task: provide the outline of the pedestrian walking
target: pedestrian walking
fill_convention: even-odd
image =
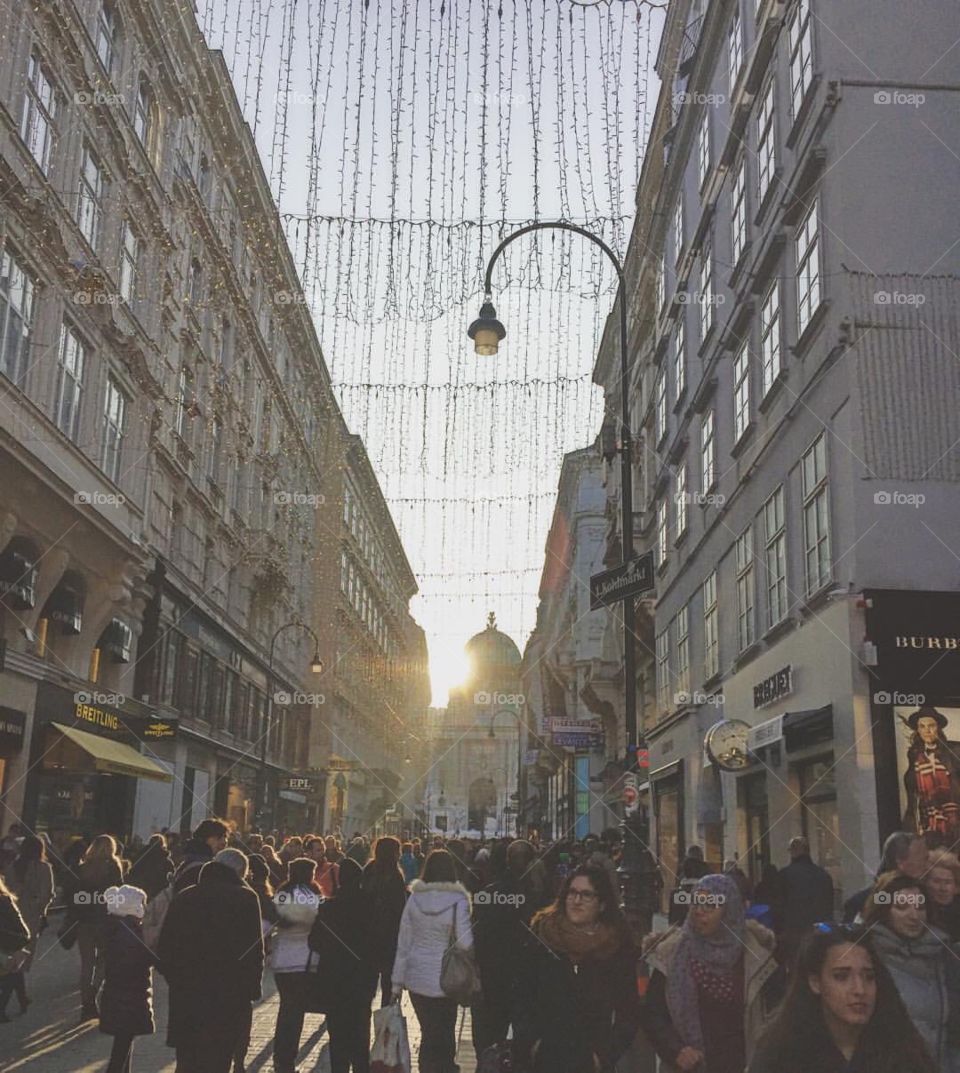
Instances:
[[[211,860],[227,846],[228,826],[224,821],[214,818],[209,818],[202,821],[195,830],[192,836],[180,846],[180,859],[177,865],[177,870],[196,863],[204,864]]]
[[[27,949],[32,937],[31,933],[18,909],[16,897],[6,887],[0,878],[0,1023],[7,1023],[10,1019],[6,1012],[11,994],[23,983],[17,978],[22,976],[22,966],[27,956]]]
[[[174,870],[173,860],[168,850],[165,837],[161,834],[154,834],[150,838],[146,847],[132,866],[127,877],[128,884],[140,888],[146,892],[148,899],[152,899],[167,887]]]
[[[591,1073],[595,1071],[611,1071],[636,1036],[640,1015],[635,972],[636,952],[607,868],[592,863],[576,867],[563,881],[555,902],[532,918],[532,935],[525,947],[523,975],[517,991],[515,1046],[518,1058],[535,1073]]]
[[[326,860],[335,864],[339,864],[344,857],[339,840],[335,835],[329,835],[324,838],[326,848],[325,853]]]
[[[834,888],[832,878],[827,871],[812,861],[808,840],[800,835],[791,839],[787,847],[792,862],[780,871],[778,877],[779,888],[777,910],[778,915],[774,919],[774,929],[778,937],[780,961],[789,965],[792,961],[802,938],[814,923],[834,920]]]
[[[929,853],[927,845],[920,836],[912,832],[896,831],[887,837],[883,846],[881,860],[875,878],[892,871],[898,872],[921,881],[926,876]],[[874,887],[874,883],[856,892],[844,902],[842,919],[844,923],[853,923],[858,920]]]
[[[960,861],[956,854],[945,849],[938,849],[931,852],[929,859],[925,883],[929,896],[928,906],[930,923],[939,928],[949,935],[952,944],[960,941],[960,867]]]
[[[308,939],[310,948],[317,954],[319,990],[323,992],[328,1032],[331,1073],[370,1073],[370,1010],[377,983],[378,965],[372,946],[370,924],[370,902],[364,889],[365,873],[352,859],[340,864],[340,885],[334,898],[324,901],[320,906]]]
[[[131,1073],[133,1044],[137,1036],[154,1034],[155,1029],[152,1000],[152,969],[156,958],[142,939],[142,923],[147,901],[146,891],[131,885],[109,888],[105,893],[107,916],[104,928],[105,974],[100,1003],[100,1031],[114,1038],[106,1073]]]
[[[773,956],[775,941],[773,933],[755,921],[745,919],[743,902],[736,882],[727,875],[717,874],[703,877],[692,892],[692,901],[684,922],[653,938],[644,951],[652,971],[642,1018],[647,1034],[662,1060],[669,1069],[702,1073],[742,1073],[775,1009],[774,982],[777,966]]]
[[[473,942],[470,920],[470,901],[466,888],[458,881],[454,858],[445,850],[433,850],[426,859],[421,879],[414,881],[401,918],[397,950],[392,973],[392,995],[397,999],[404,988],[408,990],[420,1026],[421,1040],[419,1059],[420,1073],[457,1073],[455,1030],[458,1006],[456,1000],[445,995],[440,982],[444,954],[453,941],[463,948],[472,950]]]
[[[291,860],[289,864],[289,880],[278,889],[274,900],[278,917],[277,927],[272,945],[271,964],[280,998],[274,1044],[274,1073],[294,1073],[305,1016],[312,1004],[310,992],[313,981],[309,972],[310,950],[308,939],[323,898],[321,889],[314,879],[315,862],[305,857]]]
[[[960,1053],[950,1037],[951,1027],[950,1014],[960,1012],[960,995],[956,989],[954,963],[957,958],[948,945],[949,936],[929,924],[926,891],[918,881],[898,873],[888,873],[880,877],[864,909],[864,921],[870,929],[871,944],[892,978],[909,1016],[939,1068],[945,1072],[960,1067]]]
[[[4,873],[7,888],[16,897],[19,910],[31,934],[19,975],[17,993],[21,1012],[25,1011],[30,1002],[26,989],[26,977],[32,964],[39,938],[46,925],[47,912],[54,897],[54,879],[53,870],[47,858],[45,843],[38,837],[26,834],[21,840],[17,856],[8,866]]]
[[[685,920],[690,902],[690,895],[702,878],[713,873],[711,867],[705,862],[702,847],[692,844],[687,850],[679,868],[677,886],[671,901],[668,913],[669,924],[682,924]]]
[[[405,883],[408,885],[420,875],[421,862],[415,854],[412,842],[403,842],[402,847],[400,865],[403,872]]]
[[[80,957],[80,971],[81,1023],[98,1017],[96,999],[103,981],[104,969],[104,927],[107,917],[104,893],[109,887],[117,887],[123,884],[123,871],[116,841],[111,835],[101,834],[94,838],[82,856],[78,869],[72,904],[68,905],[68,914],[76,926],[76,939]]]
[[[933,1073],[937,1070],[900,999],[893,980],[874,950],[867,929],[825,924],[811,930],[801,943],[797,964],[786,999],[758,1047],[748,1073]]]
[[[749,905],[753,899],[753,886],[749,878],[744,871],[740,868],[737,858],[731,858],[723,861],[723,874],[729,875],[736,883],[740,892],[742,898],[745,905]]]
[[[228,1073],[245,1036],[250,1035],[251,1003],[261,998],[263,955],[259,902],[256,895],[244,881],[248,862],[243,852],[227,848],[201,867],[197,883],[179,891],[170,904],[158,943],[159,969],[169,984],[168,1045],[176,1049],[176,1073]]]
[[[355,861],[363,868],[370,859],[370,848],[368,843],[360,832],[356,832],[353,837],[350,844],[345,854],[346,857]]]
[[[775,865],[768,862],[762,866],[760,879],[756,885],[753,895],[753,904],[757,906],[766,905],[770,910],[775,921],[782,912],[780,897],[780,890],[779,871]]]
[[[398,839],[385,835],[376,841],[374,855],[363,870],[363,888],[370,914],[371,948],[381,985],[381,1006],[387,1006],[391,999],[392,986],[391,975],[396,952],[400,923],[407,898],[406,883],[399,864],[401,845]]]
[[[259,854],[251,854],[248,859],[249,871],[247,879],[248,884],[257,895],[259,900],[263,934],[266,945],[269,936],[279,921],[279,914],[274,899],[275,893],[271,880],[271,873],[265,858]]]

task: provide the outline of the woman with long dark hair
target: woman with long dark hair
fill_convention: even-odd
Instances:
[[[105,929],[107,914],[104,892],[110,887],[120,887],[123,883],[123,870],[116,840],[110,835],[102,834],[95,837],[85,851],[80,861],[72,906],[68,906],[68,912],[76,922],[77,940],[81,963],[81,1023],[98,1017],[96,998],[104,978],[105,966]]]
[[[636,980],[636,952],[607,868],[594,864],[580,865],[564,878],[555,903],[534,916],[519,990],[514,1034],[519,1057],[528,1060],[533,1073],[589,1073],[612,1070],[637,1033],[640,1017]]]
[[[45,924],[47,911],[54,897],[54,879],[52,867],[47,859],[44,842],[38,837],[26,834],[21,842],[17,857],[6,869],[4,877],[11,892],[16,896],[19,910],[31,933],[31,938],[16,989],[21,1010],[25,1011],[30,1001],[26,993],[25,976],[31,966],[40,934]]]
[[[371,949],[376,962],[381,985],[381,1007],[389,1004],[392,987],[391,975],[396,952],[400,923],[407,897],[404,875],[400,867],[401,843],[393,836],[383,836],[376,841],[373,857],[364,868],[362,882],[370,913]]]
[[[891,977],[874,950],[867,929],[855,926],[820,924],[801,943],[790,990],[772,1025],[760,1042],[748,1073],[936,1073],[937,1068],[911,1021]]]

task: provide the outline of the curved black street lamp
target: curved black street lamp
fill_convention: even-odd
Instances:
[[[318,675],[323,672],[324,666],[320,654],[320,645],[316,634],[311,627],[297,620],[293,620],[278,627],[274,633],[270,645],[268,666],[266,728],[261,738],[260,772],[257,813],[261,828],[265,827],[267,794],[267,748],[272,729],[274,684],[273,667],[276,643],[281,633],[291,628],[298,628],[309,634],[314,643],[314,655],[310,664],[311,672]]]
[[[476,354],[490,356],[497,353],[499,343],[506,335],[506,329],[498,319],[492,301],[492,272],[497,259],[507,246],[525,234],[540,230],[563,230],[579,234],[601,248],[613,265],[617,273],[620,329],[620,382],[621,404],[620,432],[621,446],[621,561],[626,564],[633,556],[632,447],[630,427],[628,381],[626,291],[624,268],[617,256],[604,241],[582,227],[561,221],[535,223],[519,229],[502,240],[488,261],[484,282],[484,301],[478,318],[469,326],[468,335],[474,342]],[[628,749],[637,744],[636,683],[634,640],[636,615],[633,599],[624,600],[624,641],[625,719]]]

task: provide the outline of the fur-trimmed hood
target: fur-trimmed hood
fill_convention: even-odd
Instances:
[[[642,954],[648,961],[652,970],[658,970],[665,975],[669,975],[670,968],[683,934],[681,925],[675,924],[665,931],[649,935],[643,940]],[[772,956],[776,941],[774,933],[754,920],[748,918],[745,922],[745,946],[757,955],[758,963],[762,963]]]
[[[411,898],[417,910],[429,916],[447,912],[462,897],[466,899],[469,908],[470,902],[470,896],[465,887],[459,882],[427,882],[417,879],[412,882],[410,886]]]

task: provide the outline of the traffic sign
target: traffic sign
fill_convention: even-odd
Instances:
[[[590,580],[591,610],[613,606],[620,602],[655,588],[652,550],[608,571],[592,576]]]

